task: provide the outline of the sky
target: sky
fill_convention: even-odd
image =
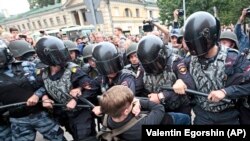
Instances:
[[[1,11],[3,9],[7,9],[10,15],[13,15],[25,12],[29,10],[29,2],[28,4],[27,0],[0,0],[0,7]]]

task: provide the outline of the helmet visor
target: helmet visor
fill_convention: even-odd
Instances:
[[[115,73],[123,69],[123,63],[122,59],[120,55],[118,55],[118,56],[110,60],[102,61],[96,61],[96,66],[100,74],[104,75],[108,75],[114,73]]]
[[[60,50],[50,50],[48,55],[50,60],[51,64],[48,65],[61,65],[66,64],[66,62],[70,60],[70,56],[68,51],[67,49],[64,49]]]
[[[164,70],[165,66],[165,62],[166,64],[164,57],[162,55],[158,55],[155,59],[150,62],[146,63],[147,62],[143,63],[142,64],[142,65],[146,73],[152,74],[156,74],[160,73]]]
[[[185,40],[186,44],[189,49],[191,55],[200,56],[204,55],[208,52],[209,48],[208,46],[207,39],[205,37],[201,36],[199,37],[198,38],[194,40],[188,41]]]

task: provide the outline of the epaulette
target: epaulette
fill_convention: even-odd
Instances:
[[[78,65],[72,62],[68,62],[67,64],[67,68],[73,73],[76,73],[77,72],[77,68],[80,67]]]
[[[77,67],[73,67],[72,69],[71,67],[71,72],[74,73],[78,72],[77,71]]]
[[[40,75],[41,73],[41,69],[36,69],[35,73],[37,74],[35,75]]]

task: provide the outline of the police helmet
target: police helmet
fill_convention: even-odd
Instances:
[[[130,55],[134,53],[136,53],[137,49],[138,43],[132,43],[126,50],[126,56],[128,59]]]
[[[92,51],[94,47],[94,45],[92,44],[88,45],[86,45],[83,49],[83,60],[86,64],[88,62],[88,58],[91,58],[92,56]]]
[[[14,61],[13,55],[12,54],[8,48],[6,47],[1,46],[0,49],[0,69],[4,68],[10,63]]]
[[[92,55],[93,58],[96,63],[96,66],[100,74],[105,75],[106,75],[110,74],[115,73],[123,69],[124,64],[123,63],[122,56],[118,51],[116,47],[111,43],[107,42],[100,42],[94,47]]]
[[[188,17],[185,23],[184,28],[184,37],[187,47],[188,47],[191,54],[192,55],[202,56],[206,54],[214,45],[218,43],[218,41],[220,34],[220,23],[214,16],[207,12],[201,11],[194,13]]]
[[[65,46],[62,40],[61,40],[56,37],[50,36],[45,36],[47,37],[43,37],[37,42],[36,47],[36,52],[42,63],[43,63],[50,66],[54,66],[58,65],[63,66],[67,63],[66,62],[70,60],[70,56],[68,50]]]
[[[35,54],[35,51],[33,47],[27,42],[23,40],[14,40],[16,41],[11,41],[8,47],[9,47],[9,48],[13,55],[13,57],[18,58],[16,57],[21,57],[27,54],[31,54],[31,55]]]
[[[154,35],[147,35],[149,36],[145,36],[139,41],[137,51],[137,55],[145,71],[150,74],[156,74],[161,73],[164,69],[166,65],[166,48],[165,48],[162,40],[158,37]]]
[[[223,32],[222,32],[220,36],[220,40],[224,39],[228,39],[233,41],[235,44],[235,48],[238,49],[239,49],[239,43],[237,37],[235,33],[230,31],[225,31]]]
[[[80,53],[79,49],[78,49],[76,44],[70,40],[64,40],[63,42],[66,48],[70,51],[76,51],[79,55]]]

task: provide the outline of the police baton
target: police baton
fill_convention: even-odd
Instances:
[[[207,97],[208,95],[208,94],[201,92],[189,89],[186,89],[185,92],[196,95],[201,96]],[[163,86],[161,86],[161,89],[165,90],[169,90],[173,91],[175,90],[171,87]],[[232,102],[230,101],[232,100],[228,99],[225,98],[220,101],[222,101],[228,103]]]
[[[65,104],[61,104],[56,103],[52,104],[53,106],[58,107],[66,107],[66,105]],[[77,108],[92,108],[88,105],[76,105]]]
[[[5,105],[1,105],[0,108],[0,110],[3,109],[14,107],[22,106],[26,105],[26,102],[19,102],[17,103],[9,104]]]
[[[81,100],[81,101],[85,103],[89,106],[91,107],[89,108],[94,108],[95,106],[95,105],[85,98],[83,97],[78,96],[77,98]]]

